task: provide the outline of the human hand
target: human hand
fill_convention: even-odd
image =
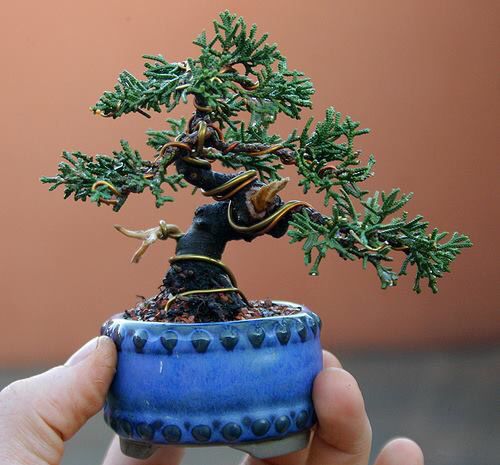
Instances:
[[[105,336],[101,336],[90,341],[77,351],[63,366],[59,366],[39,375],[14,382],[0,392],[0,465],[55,465],[61,462],[64,449],[64,441],[69,439],[94,415],[102,408],[106,394],[115,372],[116,358],[116,349],[112,340]]]
[[[114,344],[109,338],[102,336],[89,342],[71,357],[64,366],[57,367],[37,376],[13,383],[0,393],[0,435],[2,442],[0,453],[0,463],[7,465],[57,465],[62,460],[64,442],[72,437],[85,423],[88,419],[100,410],[115,371],[116,351]],[[371,431],[360,391],[354,378],[342,369],[334,356],[325,351],[324,360],[325,368],[315,381],[313,396],[320,424],[308,449],[290,455],[264,460],[247,457],[243,465],[367,465],[371,443]],[[179,465],[184,451],[177,447],[161,447],[149,460],[141,461],[124,457],[119,450],[119,445],[116,439],[107,454],[104,465]],[[374,465],[423,465],[422,453],[416,444],[406,439],[397,439],[386,445]]]

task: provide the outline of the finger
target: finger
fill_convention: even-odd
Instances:
[[[353,376],[344,370],[337,368],[328,368],[320,373],[314,382],[313,397],[319,425],[310,447],[310,454],[307,464],[314,465],[332,464],[339,465],[364,465],[368,463],[371,444],[371,427],[365,410],[363,398],[357,383]]]
[[[178,465],[180,464],[184,454],[184,449],[176,446],[171,446],[159,447],[150,458],[145,460],[141,459],[133,459],[122,454],[119,443],[119,438],[116,436],[111,444],[104,460],[103,465]]]
[[[309,452],[308,448],[298,452],[264,460],[251,457],[247,457],[242,463],[242,465],[298,465],[306,463]],[[341,364],[337,357],[327,350],[323,350],[323,365],[324,369],[329,368],[341,368]]]
[[[2,440],[0,451],[0,463],[8,463],[12,465],[31,463],[59,463],[63,453],[63,442],[73,436],[91,416],[95,415],[101,408],[107,391],[115,371],[116,357],[116,349],[114,344],[109,338],[102,336],[89,342],[68,360],[65,366],[59,366],[37,376],[18,381],[9,386],[0,393],[0,436]]]
[[[413,441],[406,438],[398,438],[389,442],[382,450],[377,458],[374,465],[424,465],[424,458],[421,448]]]
[[[329,368],[342,368],[341,362],[339,361],[337,357],[330,352],[326,350],[323,350],[323,367],[324,369]]]

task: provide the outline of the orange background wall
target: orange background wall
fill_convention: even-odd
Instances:
[[[136,294],[151,295],[159,284],[175,244],[171,242],[157,244],[138,266],[128,264],[137,243],[118,235],[111,226],[115,222],[134,228],[152,226],[161,218],[187,228],[195,206],[204,200],[185,191],[158,212],[148,194],[132,198],[118,215],[103,207],[63,200],[61,190],[50,194],[38,181],[39,176],[54,174],[62,149],[110,153],[124,136],[146,156],[152,151],[144,149],[144,130],[163,127],[163,115],[147,120],[135,114],[116,121],[94,117],[87,109],[105,89],[111,88],[123,67],[140,74],[143,53],[160,53],[175,62],[197,53],[190,41],[215,18],[218,12],[229,7],[272,35],[292,66],[307,72],[317,89],[313,114],[322,117],[325,108],[331,104],[374,130],[360,142],[365,152],[377,155],[376,176],[368,182],[371,189],[389,189],[394,186],[417,193],[409,208],[410,213],[424,213],[433,225],[469,233],[476,245],[461,256],[441,284],[439,295],[411,293],[411,278],[402,278],[398,288],[381,291],[374,272],[362,272],[359,263],[346,263],[333,255],[323,262],[320,278],[308,277],[299,246],[289,246],[286,239],[261,238],[252,244],[236,243],[230,245],[224,260],[234,269],[247,296],[287,299],[307,304],[324,318],[324,344],[337,347],[430,347],[499,341],[500,329],[497,291],[498,179],[494,171],[498,147],[498,30],[499,4],[495,1],[294,1],[147,1],[81,1],[10,2],[3,6],[0,39],[3,71],[0,75],[2,144],[0,197],[2,258],[0,287],[2,328],[0,360],[1,365],[56,361],[96,333],[102,320],[134,303]],[[285,135],[296,123],[281,118],[276,129]],[[288,199],[302,195],[293,185],[284,194]],[[189,115],[192,107],[183,107],[173,116]]]

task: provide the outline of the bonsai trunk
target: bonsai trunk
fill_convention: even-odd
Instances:
[[[247,230],[250,226],[255,225],[281,208],[285,204],[278,195],[272,195],[263,211],[256,211],[251,201],[251,196],[265,186],[256,176],[245,178],[245,184],[239,181],[245,173],[227,174],[213,171],[209,163],[200,158],[193,158],[193,151],[201,152],[211,148],[223,151],[228,149],[228,145],[222,140],[220,131],[213,127],[207,113],[197,110],[189,123],[188,132],[177,138],[180,146],[169,147],[166,153],[174,158],[177,172],[183,175],[186,181],[211,197],[210,190],[225,193],[230,190],[231,195],[214,196],[217,202],[200,206],[196,210],[192,224],[186,233],[177,239],[176,255],[170,259],[171,267],[166,274],[158,295],[138,304],[136,308],[128,312],[129,317],[140,314],[141,318],[152,321],[165,318],[171,321],[201,322],[234,320],[238,313],[252,306],[237,287],[237,283],[231,272],[220,261],[228,241],[235,240],[251,241],[263,233],[279,238],[286,233],[292,209],[286,212],[267,230]],[[263,149],[259,144],[239,144],[237,150],[250,152]],[[234,186],[225,188],[232,179],[238,189],[234,192]],[[280,149],[284,156],[288,155],[287,149]],[[299,203],[296,208],[305,208]]]

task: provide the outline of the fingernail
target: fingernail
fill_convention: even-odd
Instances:
[[[66,362],[63,366],[73,366],[80,362],[86,358],[98,348],[99,342],[100,337],[95,337],[84,345],[73,354]]]

